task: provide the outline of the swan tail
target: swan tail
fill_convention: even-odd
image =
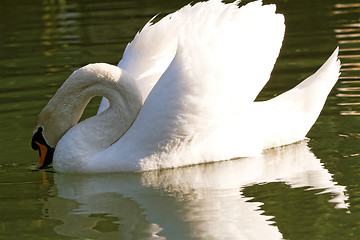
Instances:
[[[294,106],[296,104],[298,105],[294,108],[301,110],[301,112],[309,113],[313,113],[317,117],[320,113],[330,92],[334,86],[338,79],[340,74],[340,68],[341,64],[338,56],[339,48],[337,47],[333,53],[327,61],[312,75],[303,81],[294,88],[275,98],[274,97],[274,101],[285,101],[292,102]]]
[[[315,73],[290,90],[274,98],[264,102],[255,102],[255,111],[261,112],[261,115],[266,115],[266,121],[262,124],[264,131],[268,131],[268,140],[265,145],[269,148],[292,143],[304,139],[306,135],[317,119],[323,107],[330,92],[337,81],[340,74],[340,61],[338,58],[339,48],[336,48],[332,55],[330,57]]]

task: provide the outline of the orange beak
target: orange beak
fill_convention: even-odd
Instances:
[[[47,146],[46,146],[35,141],[35,142],[39,147],[39,153],[40,155],[39,160],[37,166],[39,168],[40,168],[44,165],[45,159],[47,152],[48,151]]]

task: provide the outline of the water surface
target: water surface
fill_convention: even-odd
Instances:
[[[340,57],[343,64],[341,78],[331,93],[317,122],[308,134],[309,140],[264,152],[264,156],[169,170],[140,173],[80,175],[66,175],[54,173],[51,168],[43,171],[31,171],[35,166],[37,155],[30,147],[33,125],[38,113],[72,71],[90,62],[104,62],[117,64],[126,45],[148,20],[157,13],[160,17],[189,3],[185,1],[107,1],[93,0],[89,1],[43,0],[35,1],[16,0],[0,2],[0,202],[0,239],[282,239],[360,239],[360,214],[359,210],[360,192],[359,102],[360,92],[360,4],[355,1],[339,0],[270,0],[265,3],[276,3],[278,11],[285,15],[287,27],[283,47],[269,83],[260,95],[259,100],[268,99],[292,87],[311,74],[328,58],[336,46],[340,46]],[[88,105],[85,117],[95,114],[98,98]]]

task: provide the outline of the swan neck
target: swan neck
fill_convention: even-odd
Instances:
[[[38,120],[38,125],[44,125],[44,137],[50,146],[55,147],[62,136],[71,128],[76,127],[78,136],[82,136],[81,141],[86,142],[89,132],[93,131],[109,141],[115,141],[114,138],[120,138],[123,133],[129,128],[136,117],[142,104],[141,96],[138,90],[135,82],[127,72],[115,66],[101,63],[90,64],[75,71],[70,76],[59,89],[54,96],[40,114]],[[78,124],[78,122],[83,113],[86,106],[94,96],[102,96],[107,98],[110,103],[110,107],[105,111]],[[114,130],[115,126],[111,127],[111,125],[115,125],[120,128]]]

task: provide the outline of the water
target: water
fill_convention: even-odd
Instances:
[[[278,11],[285,15],[287,28],[283,47],[270,81],[258,99],[267,99],[292,87],[315,71],[329,56],[336,46],[340,45],[340,57],[343,64],[341,78],[331,93],[319,119],[308,134],[309,140],[288,146],[266,151],[262,157],[195,166],[177,169],[141,173],[81,175],[66,175],[54,173],[50,168],[44,171],[33,171],[38,156],[30,147],[33,126],[36,116],[62,83],[73,70],[91,62],[105,62],[116,64],[121,57],[123,49],[141,27],[155,14],[162,16],[185,5],[187,1],[103,1],[97,0],[72,2],[64,0],[47,0],[37,1],[16,0],[0,2],[0,163],[0,239],[226,239],[360,239],[360,214],[359,210],[360,192],[359,102],[360,66],[360,4],[355,1],[327,0],[272,0],[265,3],[276,3]],[[94,114],[99,99],[95,99],[88,106],[85,117]]]

